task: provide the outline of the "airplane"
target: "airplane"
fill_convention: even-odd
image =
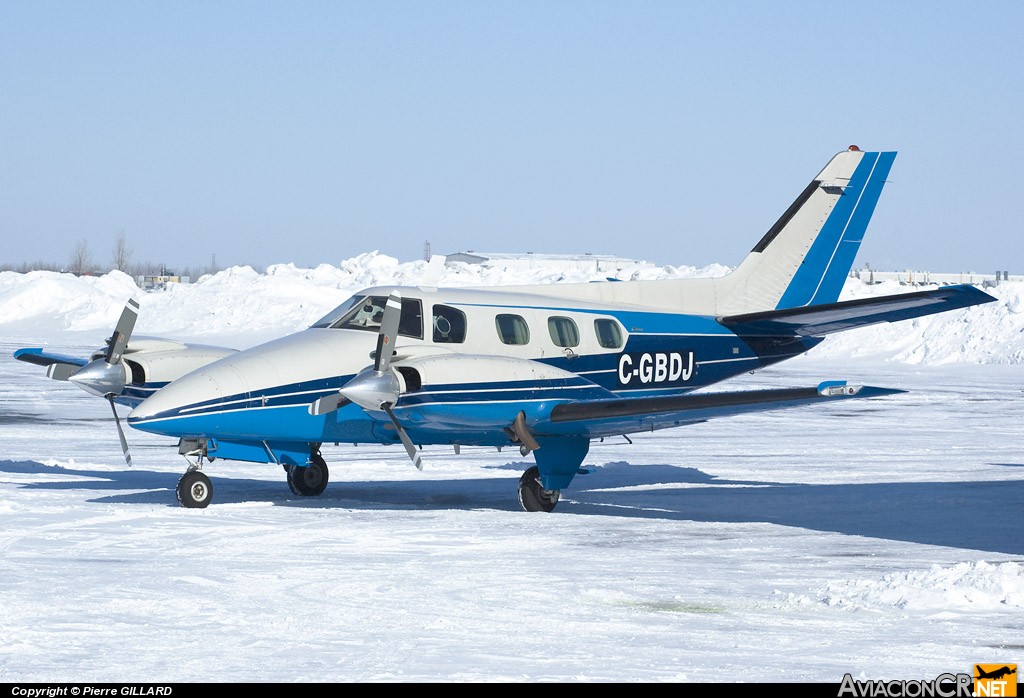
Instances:
[[[1008,664],[989,672],[982,670],[981,665],[975,665],[976,674],[974,678],[979,679],[985,679],[998,680],[1010,675],[1016,673],[1016,665],[1012,669]]]
[[[139,305],[130,300],[106,346],[87,361],[26,348],[14,353],[18,359],[47,366],[50,377],[69,380],[111,403],[126,459],[131,461],[114,402],[132,406],[126,422],[136,429],[177,439],[188,465],[175,490],[180,505],[200,509],[211,503],[214,487],[202,467],[219,459],[280,465],[286,472],[289,489],[297,496],[319,496],[328,484],[329,470],[320,450],[324,443],[402,444],[414,466],[421,469],[424,445],[514,447],[535,461],[518,480],[518,501],[525,511],[551,512],[582,467],[593,439],[692,425],[717,417],[893,395],[904,391],[831,380],[800,388],[705,391],[706,387],[804,353],[835,332],[885,322],[893,322],[990,302],[996,299],[971,285],[844,301],[838,300],[896,154],[850,147],[832,157],[732,272],[720,277],[468,288],[376,287],[360,291],[305,330],[241,351],[130,337]]]

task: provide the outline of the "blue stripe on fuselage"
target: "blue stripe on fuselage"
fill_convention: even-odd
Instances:
[[[620,350],[598,354],[535,359],[577,375],[537,381],[484,381],[431,385],[403,394],[395,406],[395,413],[419,443],[502,443],[503,431],[522,409],[533,419],[546,419],[552,407],[561,402],[616,397],[684,393],[775,361],[771,356],[763,356],[713,318],[658,312],[570,309],[561,309],[616,317],[629,331],[627,342]],[[170,436],[207,437],[238,441],[389,442],[396,438],[384,414],[370,414],[350,403],[327,415],[311,416],[307,409],[317,398],[333,394],[353,377],[351,373],[337,376],[299,382],[197,402],[142,419],[129,420],[133,427]],[[638,362],[649,354],[652,377],[659,357],[683,356],[691,373],[684,381],[641,380],[634,374],[623,384],[620,363],[626,354]]]

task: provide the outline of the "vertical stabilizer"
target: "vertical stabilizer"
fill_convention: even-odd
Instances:
[[[892,152],[864,152],[852,145],[848,150],[837,154],[804,190],[732,273],[720,280],[718,313],[722,315],[832,303],[836,301],[851,268],[896,153]]]

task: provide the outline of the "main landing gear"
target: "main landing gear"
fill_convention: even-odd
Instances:
[[[560,491],[569,486],[576,474],[580,472],[580,467],[588,454],[590,442],[586,436],[534,437],[530,435],[531,444],[521,437],[519,442],[527,446],[534,456],[536,464],[525,471],[519,481],[518,493],[521,506],[526,512],[552,512],[560,498]],[[529,434],[524,425],[515,424],[513,431],[517,434]]]
[[[289,466],[287,472],[287,482],[292,493],[298,496],[317,496],[323,493],[328,483],[329,475],[328,465],[317,451],[311,455],[310,464],[304,466],[294,465]]]
[[[519,500],[523,509],[528,512],[535,512],[539,511],[550,512],[554,509],[560,498],[560,490],[546,490],[542,487],[538,466],[533,466],[524,472],[519,481],[518,492]]]

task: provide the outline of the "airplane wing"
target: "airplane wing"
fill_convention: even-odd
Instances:
[[[54,364],[67,364],[80,367],[84,367],[89,362],[88,358],[77,357],[66,355],[46,352],[43,348],[25,348],[14,351],[14,358],[28,363],[45,367]]]
[[[88,364],[90,359],[85,358],[47,352],[41,348],[25,348],[14,351],[14,358],[31,364],[47,367],[47,376],[52,379],[65,381],[73,374]]]
[[[552,408],[550,419],[554,431],[582,429],[591,438],[698,423],[712,418],[809,405],[825,405],[840,400],[885,396],[906,392],[902,390],[867,386],[852,386],[843,381],[828,381],[811,388],[765,389],[760,390],[701,393],[661,397],[604,399],[561,403]]]
[[[954,285],[933,290],[846,301],[829,304],[743,314],[718,318],[721,324],[741,337],[774,336],[822,336],[836,332],[879,323],[899,321],[995,301],[994,297],[971,285]]]

